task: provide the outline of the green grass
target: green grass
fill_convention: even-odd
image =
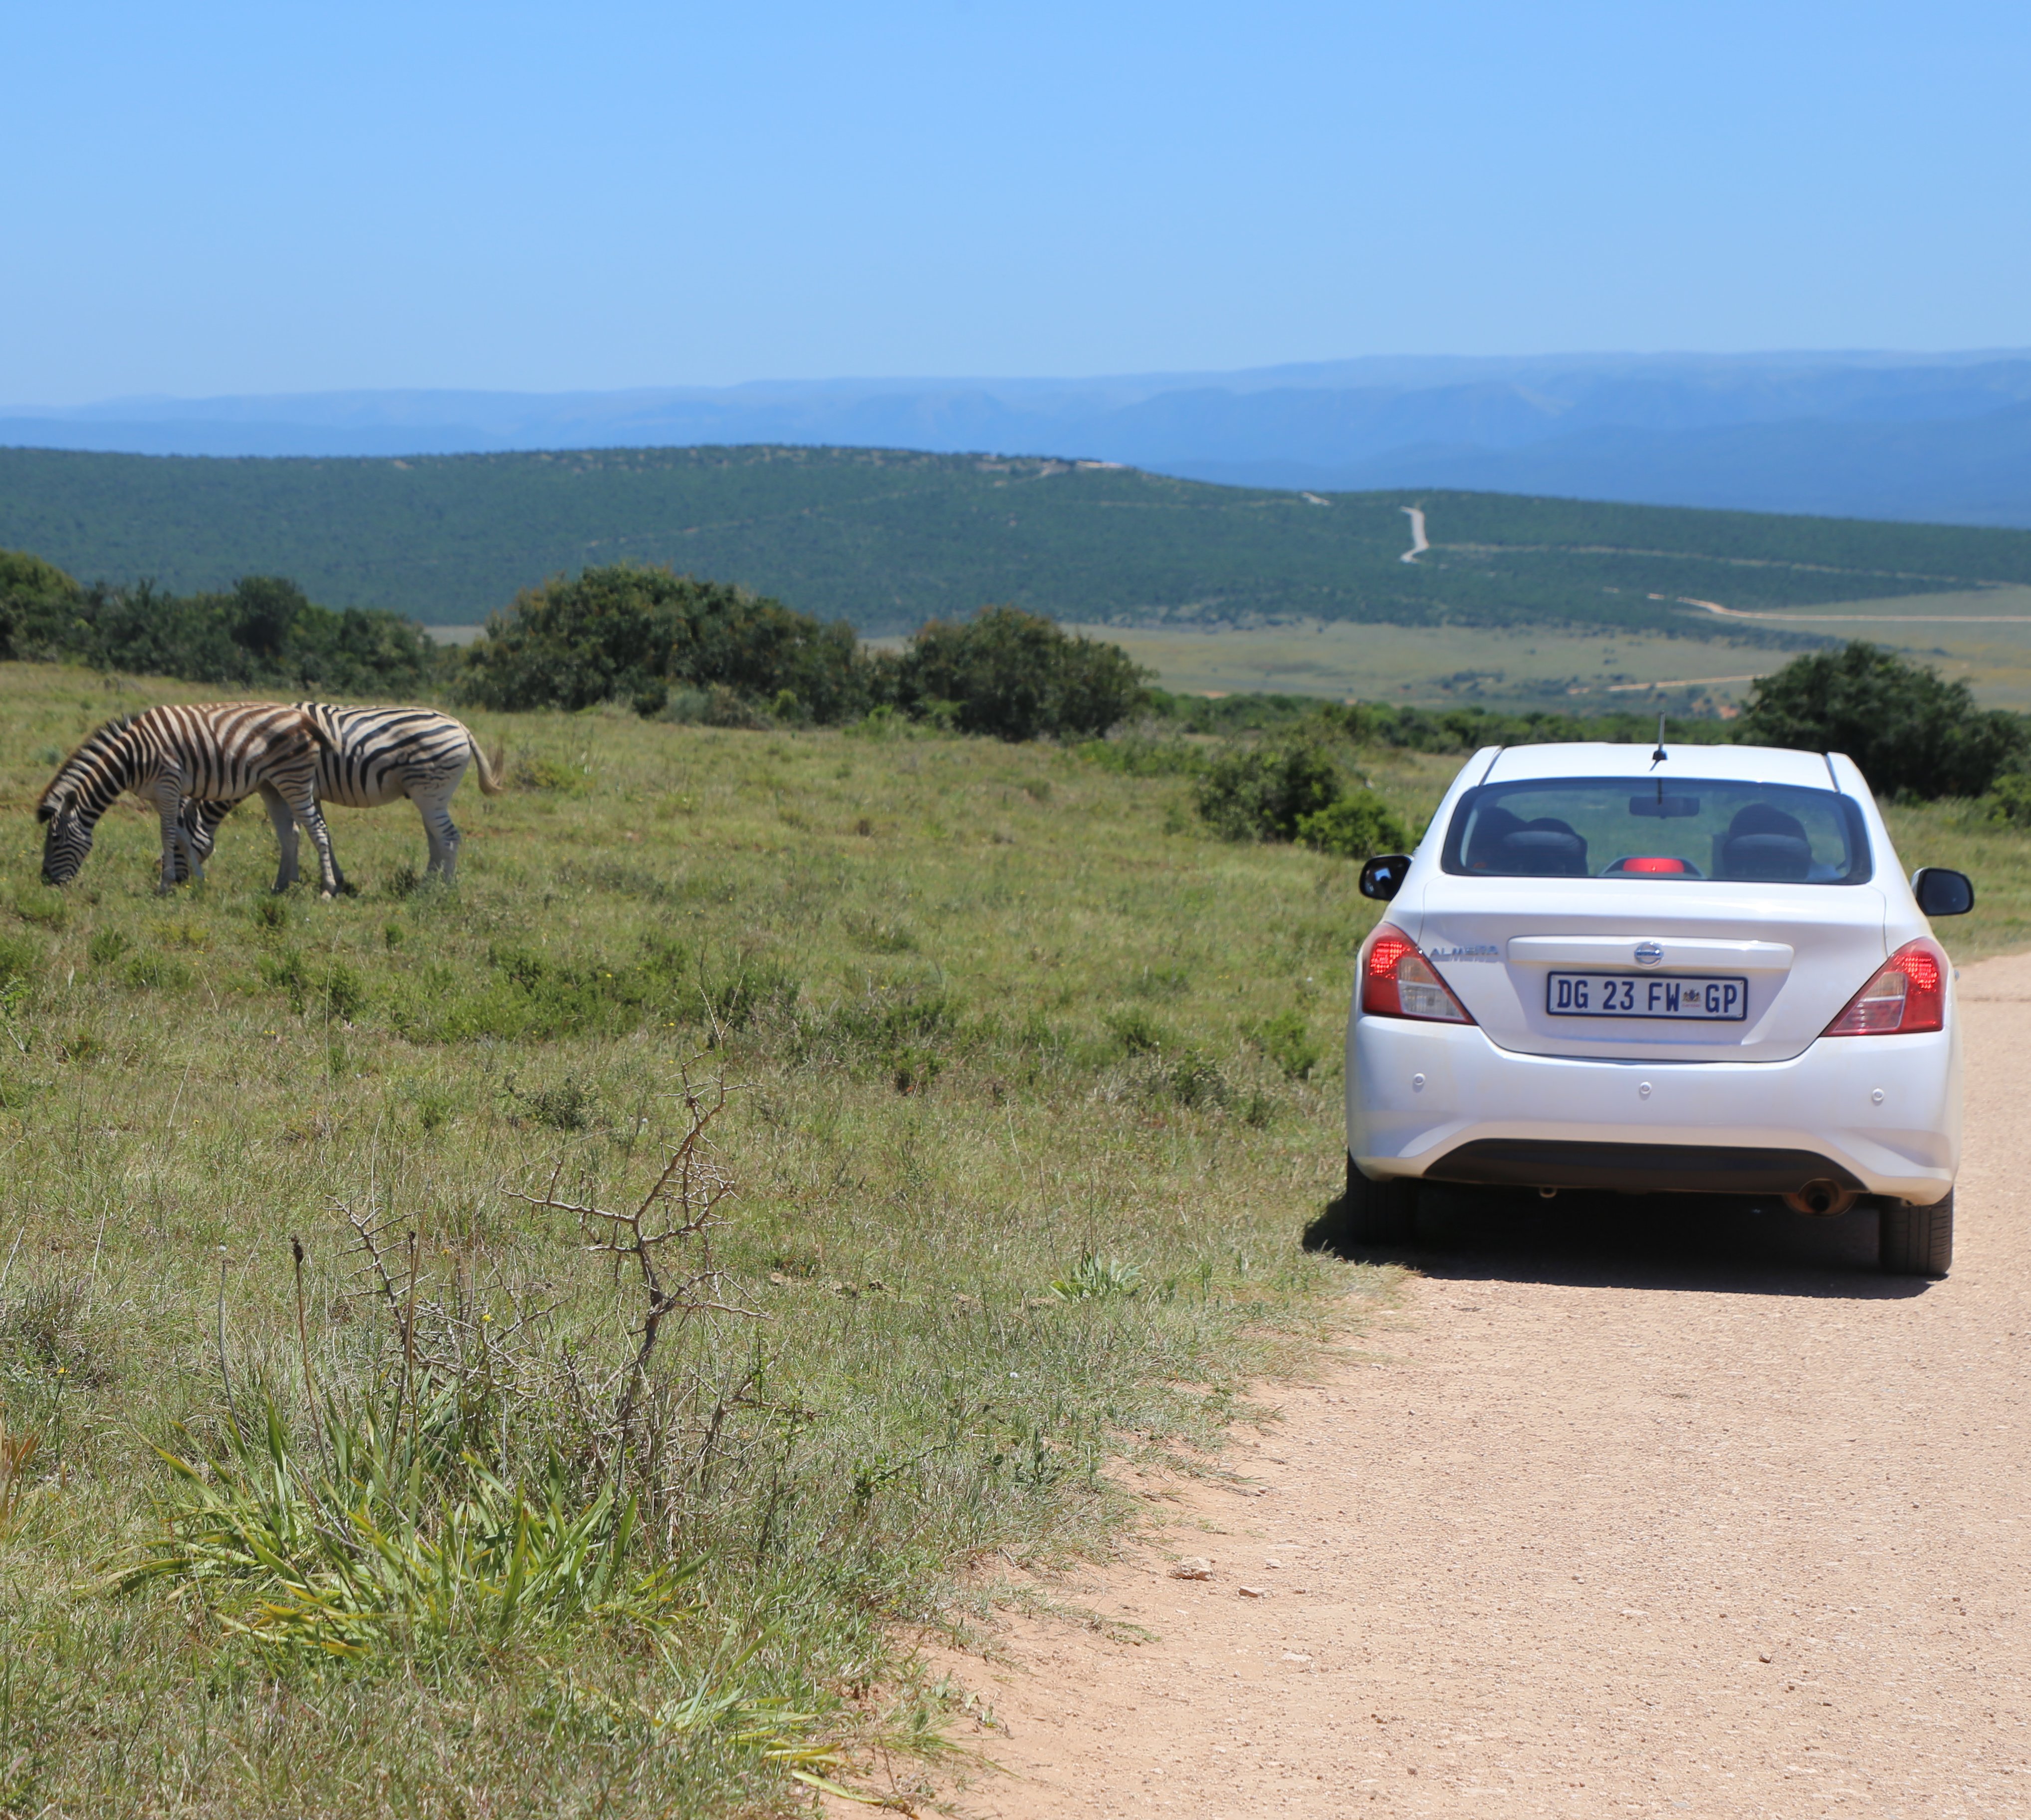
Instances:
[[[1288,693],[1326,699],[1442,707],[1478,703],[1495,709],[1588,714],[1646,709],[1686,716],[1712,714],[1746,699],[1755,677],[1779,667],[1794,655],[1791,648],[1657,632],[1556,626],[1478,628],[1470,635],[1452,625],[1407,626],[1302,620],[1210,632],[1177,625],[1142,628],[1083,626],[1074,628],[1117,643],[1174,693]]]
[[[60,749],[113,710],[196,692],[0,666],[0,1137],[10,1191],[0,1233],[1,1811],[104,1814],[774,1813],[889,1747],[909,1781],[961,1692],[918,1672],[907,1639],[978,1622],[1005,1583],[1109,1546],[1144,1511],[1131,1468],[1212,1446],[1261,1375],[1291,1367],[1387,1281],[1299,1247],[1340,1174],[1338,1043],[1350,957],[1372,918],[1349,863],[1291,848],[1223,846],[1193,832],[1187,777],[1123,777],[1060,751],[948,738],[721,732],[608,714],[476,718],[520,784],[498,800],[464,792],[459,887],[419,886],[423,841],[408,807],[331,815],[354,899],[270,898],[273,837],[253,810],[228,820],[203,886],[156,897],[155,825],[131,807],[110,814],[77,886],[43,890],[31,806]],[[577,1221],[509,1198],[527,1188],[638,1195],[685,1125],[681,1075],[730,1083],[717,1158],[733,1180],[705,1298],[743,1311],[673,1319],[630,1427],[613,1414],[643,1305],[631,1277],[584,1251]],[[1399,755],[1370,773],[1407,812],[1428,813],[1452,764]],[[347,1215],[382,1221],[378,1277]],[[300,1333],[291,1237],[306,1250]],[[616,1475],[635,1512],[617,1532]]]
[[[1963,871],[1974,881],[1977,906],[1967,916],[1937,921],[1934,931],[1956,963],[2031,948],[2031,837],[2022,829],[1991,822],[1984,804],[1943,800],[1936,803],[1884,805],[1885,819],[1906,874],[1924,866],[1943,866]]]
[[[661,563],[777,595],[793,607],[881,635],[1003,601],[1080,622],[1211,625],[1298,618],[1429,628],[1574,625],[1787,646],[1807,634],[1721,621],[1677,603],[1686,596],[1751,610],[2031,581],[2031,533],[1439,492],[1343,493],[1322,505],[1298,493],[1220,487],[1087,464],[862,449],[745,446],[371,459],[211,459],[0,449],[0,546],[33,550],[88,582],[151,577],[178,591],[220,588],[249,572],[286,574],[324,605],[388,607],[435,625],[473,624],[550,575],[620,559]],[[1409,565],[1407,504],[1425,508],[1432,553]],[[1440,675],[1483,662],[1468,639]]]

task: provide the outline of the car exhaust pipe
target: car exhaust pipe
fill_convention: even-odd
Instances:
[[[1783,1196],[1785,1204],[1793,1211],[1812,1218],[1835,1218],[1848,1212],[1859,1197],[1858,1191],[1825,1177],[1809,1180]]]

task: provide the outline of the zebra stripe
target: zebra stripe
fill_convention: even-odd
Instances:
[[[259,790],[290,806],[311,831],[327,895],[337,889],[337,868],[316,797],[317,762],[330,737],[319,722],[301,708],[263,702],[162,706],[106,723],[94,731],[60,767],[38,802],[37,818],[47,825],[43,876],[47,884],[63,885],[76,877],[91,848],[98,820],[124,790],[155,806],[163,839],[161,888],[172,889],[187,865],[192,875],[202,878],[202,856],[181,822],[182,804],[192,796],[230,804]]]
[[[348,707],[313,702],[293,704],[315,721],[329,742],[319,756],[316,788],[320,800],[353,807],[377,807],[407,796],[416,804],[430,849],[427,871],[453,878],[462,837],[449,815],[449,803],[470,761],[476,769],[483,793],[500,794],[503,784],[468,728],[453,717],[423,707]],[[183,826],[197,852],[209,856],[218,825],[233,804],[199,799],[184,806]],[[296,876],[297,845],[295,820],[285,803],[263,792],[282,852],[276,889],[284,889]]]

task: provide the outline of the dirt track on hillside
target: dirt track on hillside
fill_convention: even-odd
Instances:
[[[1874,1216],[1679,1222],[1645,1230],[1552,1209],[1524,1233],[1444,1209],[1399,1309],[1307,1386],[1273,1394],[1286,1419],[1259,1444],[1236,1449],[1242,1485],[1187,1486],[1159,1548],[1056,1591],[1151,1635],[1139,1645],[1065,1623],[1017,1622],[1004,1661],[955,1663],[1008,1727],[971,1740],[1001,1766],[956,1798],[960,1812],[996,1820],[1099,1815],[1650,1814],[2031,1814],[2031,1438],[2022,1362],[2031,1341],[2031,956],[1965,970],[1969,1124],[1954,1274],[1939,1284],[1882,1277],[1873,1268]],[[1169,1578],[1172,1556],[1211,1557],[1211,1581]]]

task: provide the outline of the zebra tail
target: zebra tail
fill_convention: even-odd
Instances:
[[[504,792],[505,785],[501,773],[505,766],[505,748],[504,745],[499,758],[490,760],[482,748],[477,739],[468,729],[468,738],[481,791],[486,796],[498,796]]]
[[[324,725],[322,716],[305,708],[301,711],[301,717],[314,736],[322,755],[335,756],[341,753],[342,748]]]

